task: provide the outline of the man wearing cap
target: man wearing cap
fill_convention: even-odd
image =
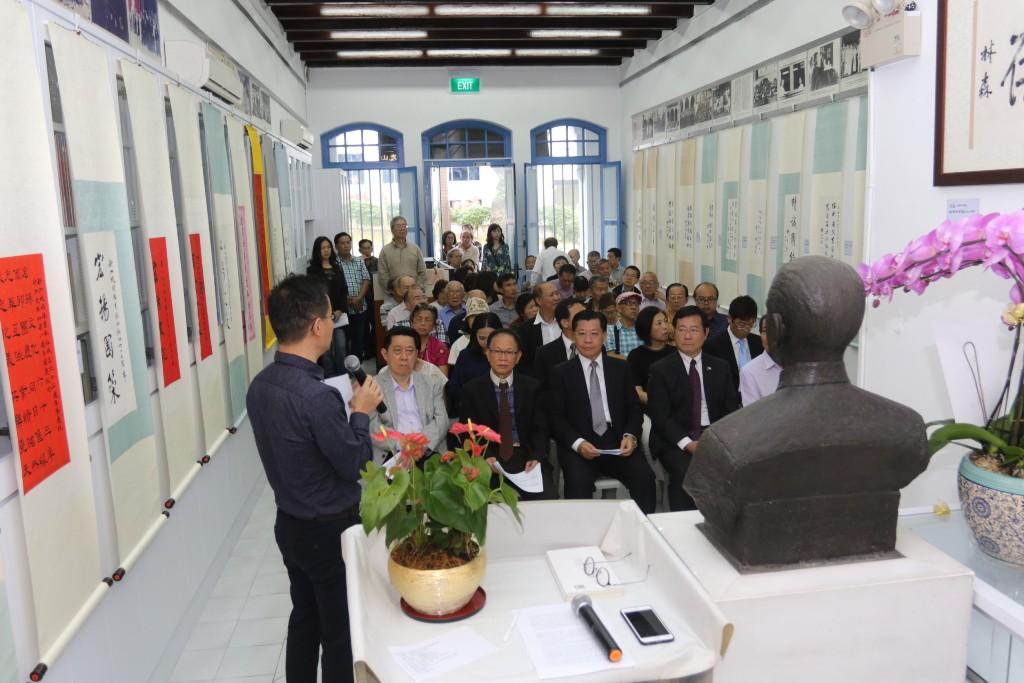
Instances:
[[[635,327],[635,322],[638,315],[642,297],[640,293],[627,290],[617,296],[616,301],[619,319],[608,333],[608,352],[626,358],[632,350],[642,345],[642,341],[637,334]]]

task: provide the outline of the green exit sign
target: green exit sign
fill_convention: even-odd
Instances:
[[[458,77],[450,79],[450,92],[455,93],[480,93],[480,79],[477,77]]]

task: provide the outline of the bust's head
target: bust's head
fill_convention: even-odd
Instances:
[[[784,368],[799,362],[842,361],[845,349],[858,333],[864,313],[865,303],[863,283],[854,269],[841,261],[821,256],[807,256],[795,260],[782,267],[774,278],[766,300],[768,334],[772,341],[772,355]]]

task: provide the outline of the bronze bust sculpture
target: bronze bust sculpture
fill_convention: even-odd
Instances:
[[[860,329],[865,303],[863,284],[854,269],[837,260],[809,255],[784,265],[774,278],[766,302],[771,355],[783,368],[777,392],[713,424],[703,434],[683,484],[705,518],[701,530],[741,570],[769,569],[799,563],[816,563],[864,557],[883,557],[894,552],[900,490],[928,466],[927,438],[922,418],[910,408],[850,385],[843,360],[844,351]]]

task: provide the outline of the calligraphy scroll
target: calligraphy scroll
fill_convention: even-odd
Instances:
[[[658,206],[658,160],[660,153],[660,147],[653,147],[645,150],[644,197],[644,235],[643,258],[636,258],[635,264],[641,271],[654,269],[657,256]]]
[[[269,136],[263,135],[262,140],[262,147],[264,170],[264,178],[266,185],[266,218],[270,249],[272,281],[275,285],[287,275],[288,271],[283,236],[283,225],[277,164],[274,155],[274,142]]]
[[[676,156],[678,152],[679,142],[663,146],[658,156],[658,167],[656,185],[657,205],[657,229],[658,241],[650,269],[669,278],[675,269],[676,231],[676,221],[675,194],[677,163]]]
[[[64,422],[63,404],[55,357],[48,296],[42,257],[39,253],[23,256],[0,258],[0,324],[11,394],[14,434],[16,438],[23,492],[27,494],[53,473],[70,462],[70,454]]]
[[[721,157],[717,175],[719,184],[718,203],[720,210],[719,225],[716,231],[719,242],[719,257],[716,263],[718,270],[716,282],[720,291],[720,305],[726,306],[740,293],[738,277],[741,245],[740,232],[740,201],[739,184],[741,169],[741,154],[745,127],[734,127],[721,132],[719,142]]]
[[[715,282],[717,270],[716,265],[717,224],[716,219],[718,211],[716,201],[717,186],[718,134],[712,133],[701,137],[701,160],[700,183],[697,189],[698,223],[698,248],[701,281]]]
[[[190,233],[189,238],[190,251],[194,284],[194,290],[196,295],[201,359],[204,359],[212,355],[212,344],[210,328],[205,274],[203,264],[203,253],[201,236],[197,233]]]
[[[773,162],[770,169],[775,190],[774,197],[775,211],[768,216],[773,220],[768,229],[769,241],[765,278],[769,281],[778,267],[801,255],[802,247],[801,242],[803,233],[802,222],[801,171],[803,166],[804,132],[805,112],[801,111],[773,120],[773,145],[778,151],[772,156]]]
[[[843,101],[820,107],[815,110],[815,124],[811,192],[811,253],[841,259],[842,253],[843,229],[842,225],[843,181],[844,158],[847,136],[847,121],[850,101]]]
[[[252,190],[254,209],[255,230],[259,263],[259,272],[262,295],[262,309],[264,328],[264,349],[270,349],[277,340],[270,323],[267,307],[271,286],[271,255],[267,214],[268,201],[264,177],[263,153],[259,134],[254,127],[246,125],[245,129],[250,143],[250,152],[252,168]]]
[[[285,261],[285,270],[289,271],[295,256],[293,248],[293,217],[293,206],[294,200],[291,191],[288,156],[287,152],[281,143],[275,142],[273,146],[279,201],[280,200],[282,244],[282,251]]]
[[[161,366],[164,388],[179,380],[181,376],[174,319],[166,241],[166,237],[156,237],[149,240],[154,286],[155,301],[159,324],[158,328],[161,352]]]
[[[680,147],[677,157],[679,165],[677,172],[677,187],[676,196],[677,222],[679,226],[679,238],[676,242],[676,251],[677,263],[676,278],[690,289],[695,283],[695,269],[694,265],[696,240],[695,182],[697,141],[692,138],[680,142]]]
[[[633,262],[640,262],[643,258],[643,236],[645,228],[644,221],[645,206],[644,201],[644,175],[646,166],[645,161],[646,151],[636,151],[633,156],[633,171],[631,203],[631,210],[633,218],[633,223],[631,232],[633,248],[631,257]]]
[[[771,137],[771,121],[755,122],[751,127],[748,179],[744,204],[746,205],[744,239],[747,243],[747,247],[744,251],[744,270],[746,274],[746,293],[754,299],[760,310],[764,310],[766,291],[763,274],[767,242],[768,196],[767,192],[769,156]]]
[[[852,199],[848,202],[850,221],[845,221],[843,257],[848,264],[855,266],[862,262],[864,245],[867,147],[868,97],[864,96],[857,99],[858,112],[854,156],[852,187],[847,186],[847,191],[852,193]]]

